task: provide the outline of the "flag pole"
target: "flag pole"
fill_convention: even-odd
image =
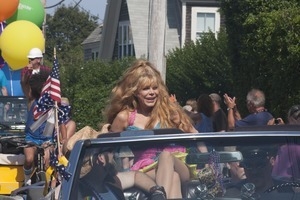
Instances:
[[[62,151],[60,147],[60,135],[58,121],[58,104],[56,100],[55,103],[55,112],[54,110],[55,114],[55,127],[57,139],[58,155],[58,157],[62,156]],[[56,49],[54,46],[54,59],[56,59]]]

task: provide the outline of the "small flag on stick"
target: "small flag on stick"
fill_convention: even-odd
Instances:
[[[59,77],[60,79],[59,70],[59,64],[57,58],[55,58],[53,62],[53,67],[49,77],[48,78],[45,83],[44,87],[43,87],[41,95],[42,95],[46,92],[49,92],[51,97],[54,101],[60,102],[61,100],[60,82]]]

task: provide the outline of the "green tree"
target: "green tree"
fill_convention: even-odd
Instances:
[[[63,5],[56,10],[53,16],[47,14],[46,21],[46,56],[47,60],[52,60],[53,54],[53,48],[56,47],[57,53],[61,59],[61,65],[69,65],[71,66],[83,59],[83,53],[82,49],[81,44],[88,36],[97,26],[97,17],[91,16],[88,12],[84,11],[80,11],[78,7],[66,7]]]
[[[235,95],[238,97],[240,105],[245,105],[244,100],[247,93],[250,88],[254,87],[262,89],[266,93],[267,101],[267,106],[274,115],[284,117],[288,108],[294,104],[298,104],[300,99],[300,82],[299,78],[300,72],[300,59],[299,55],[300,49],[299,43],[300,37],[299,33],[300,21],[300,3],[296,0],[275,0],[271,1],[259,0],[247,0],[243,1],[225,0],[221,0],[221,9],[225,17],[226,28],[229,36],[228,40],[231,56],[231,60],[233,68],[234,86]]]
[[[232,85],[231,68],[228,52],[227,43],[227,37],[226,32],[222,29],[216,38],[214,33],[210,33],[194,43],[194,42],[187,44],[182,48],[177,48],[170,52],[167,58],[167,73],[166,82],[169,89],[170,93],[175,93],[177,98],[182,105],[188,98],[197,98],[202,93],[210,93],[214,92],[222,94],[226,92],[231,92]]]
[[[72,113],[73,117],[77,124],[77,128],[79,129],[87,125],[88,125],[96,129],[98,128],[99,123],[104,122],[102,112],[105,107],[107,103],[108,98],[112,89],[123,72],[130,64],[134,59],[129,58],[127,59],[113,61],[109,63],[100,61],[94,61],[77,63],[72,74],[73,74],[75,82],[67,88],[68,97],[70,96],[72,100]]]
[[[82,69],[87,68],[91,65],[95,71],[93,63],[88,63],[83,61],[83,49],[81,44],[97,26],[97,22],[98,18],[89,14],[87,11],[80,11],[78,7],[66,7],[63,5],[56,10],[53,16],[47,14],[46,21],[46,48],[45,65],[52,66],[54,47],[56,48],[56,53],[60,66],[60,76],[62,95],[68,97],[72,104],[77,104],[75,99],[79,96],[75,96],[76,88],[83,89],[78,86],[78,81],[81,77]],[[76,120],[78,112],[74,108],[74,117]],[[84,81],[88,82],[88,78]],[[92,73],[97,73],[96,71]]]

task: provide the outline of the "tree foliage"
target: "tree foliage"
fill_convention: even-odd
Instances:
[[[231,55],[231,60],[233,68],[234,86],[235,95],[241,98],[239,104],[244,105],[244,100],[247,92],[250,88],[254,87],[262,89],[265,93],[267,98],[267,105],[270,110],[276,116],[285,116],[288,108],[295,104],[299,104],[300,96],[300,81],[299,77],[300,73],[300,59],[299,55],[300,49],[299,43],[300,37],[299,31],[300,25],[300,3],[296,0],[275,0],[271,1],[259,0],[247,0],[243,1],[227,0],[221,0],[221,8],[226,20],[226,27],[228,34],[229,47]]]
[[[300,24],[300,3],[296,0],[275,0],[271,1],[261,0],[246,0],[242,1],[230,0],[221,0],[221,10],[225,17],[226,31],[222,29],[216,38],[214,34],[210,33],[194,43],[188,43],[182,48],[177,48],[169,52],[167,59],[167,70],[166,83],[171,93],[175,93],[178,100],[183,104],[188,98],[196,98],[202,93],[216,92],[222,94],[226,92],[237,97],[239,106],[245,105],[244,100],[248,91],[253,87],[260,88],[266,93],[267,101],[267,106],[275,116],[284,116],[288,108],[295,103],[299,104],[300,96],[300,68],[299,46],[300,36],[299,32]],[[62,94],[70,99],[73,109],[73,117],[79,129],[87,125],[97,128],[99,122],[103,122],[102,112],[110,92],[115,83],[132,60],[128,59],[107,63],[100,61],[84,62],[81,44],[86,37],[91,33],[97,25],[96,20],[87,13],[80,11],[76,8],[61,6],[53,16],[47,16],[46,49],[48,63],[52,61],[53,47],[57,47],[57,53],[61,66],[61,76]],[[246,111],[246,107],[241,107],[242,111]]]
[[[53,48],[56,47],[57,53],[61,59],[61,65],[72,65],[83,59],[83,54],[81,44],[97,26],[97,17],[91,16],[88,12],[84,11],[80,11],[78,7],[66,7],[63,5],[57,9],[53,16],[47,14],[46,21],[47,25],[46,32],[46,59],[51,60],[53,56]]]
[[[222,94],[226,92],[230,92],[232,87],[231,68],[227,46],[227,36],[225,31],[222,29],[216,38],[214,33],[210,33],[194,43],[194,42],[187,44],[182,48],[177,48],[170,52],[167,58],[167,73],[166,82],[171,94],[175,93],[178,100],[183,104],[188,98],[197,98],[202,93],[210,93],[214,92]]]
[[[132,61],[132,59],[124,59],[119,61],[114,61],[110,63],[99,61],[82,62],[78,63],[69,71],[68,75],[70,80],[73,80],[71,84],[68,84],[68,87],[64,87],[65,89],[64,94],[71,100],[72,108],[72,115],[77,124],[77,128],[79,129],[87,125],[88,125],[97,129],[100,122],[104,122],[102,112],[105,107],[107,103],[108,98],[112,89],[116,82],[123,72],[130,64]]]

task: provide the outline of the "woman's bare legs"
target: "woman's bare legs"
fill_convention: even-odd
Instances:
[[[181,182],[179,174],[176,172],[174,172],[173,175],[172,185],[169,197],[167,197],[171,199],[182,198],[181,186]]]
[[[69,121],[68,121],[66,125],[67,133],[67,139],[68,139],[74,135],[76,130],[76,125],[75,121],[71,120]]]
[[[156,174],[154,175],[157,185],[162,186],[163,186],[166,192],[167,196],[167,198],[182,198],[181,187],[181,182],[183,182],[189,180],[190,175],[187,166],[182,161],[175,157],[169,152],[165,151],[163,151],[160,155],[159,157],[157,169]],[[153,177],[153,171],[149,171],[149,176]]]
[[[124,190],[134,186],[135,184],[135,173],[137,172],[133,171],[129,171],[125,172],[119,172],[118,171],[117,176],[120,180],[123,191]]]
[[[32,147],[28,147],[24,148],[24,151],[25,159],[23,167],[25,179],[24,181],[25,185],[29,185],[31,184],[31,180],[30,179],[34,169],[34,160],[36,151],[36,147],[34,146],[30,146]]]
[[[129,188],[135,186],[147,192],[149,192],[151,187],[156,186],[155,180],[151,178],[151,177],[144,173],[139,171],[128,171],[124,172],[119,172],[117,175],[121,182],[122,188],[124,190]]]
[[[138,171],[127,171],[125,172],[120,172],[116,175],[120,180],[123,191],[124,190],[131,187],[135,186],[150,194],[149,200],[150,198],[151,200],[153,196],[156,199],[166,199],[166,194],[163,187],[157,187],[157,185],[153,178],[142,172]]]

